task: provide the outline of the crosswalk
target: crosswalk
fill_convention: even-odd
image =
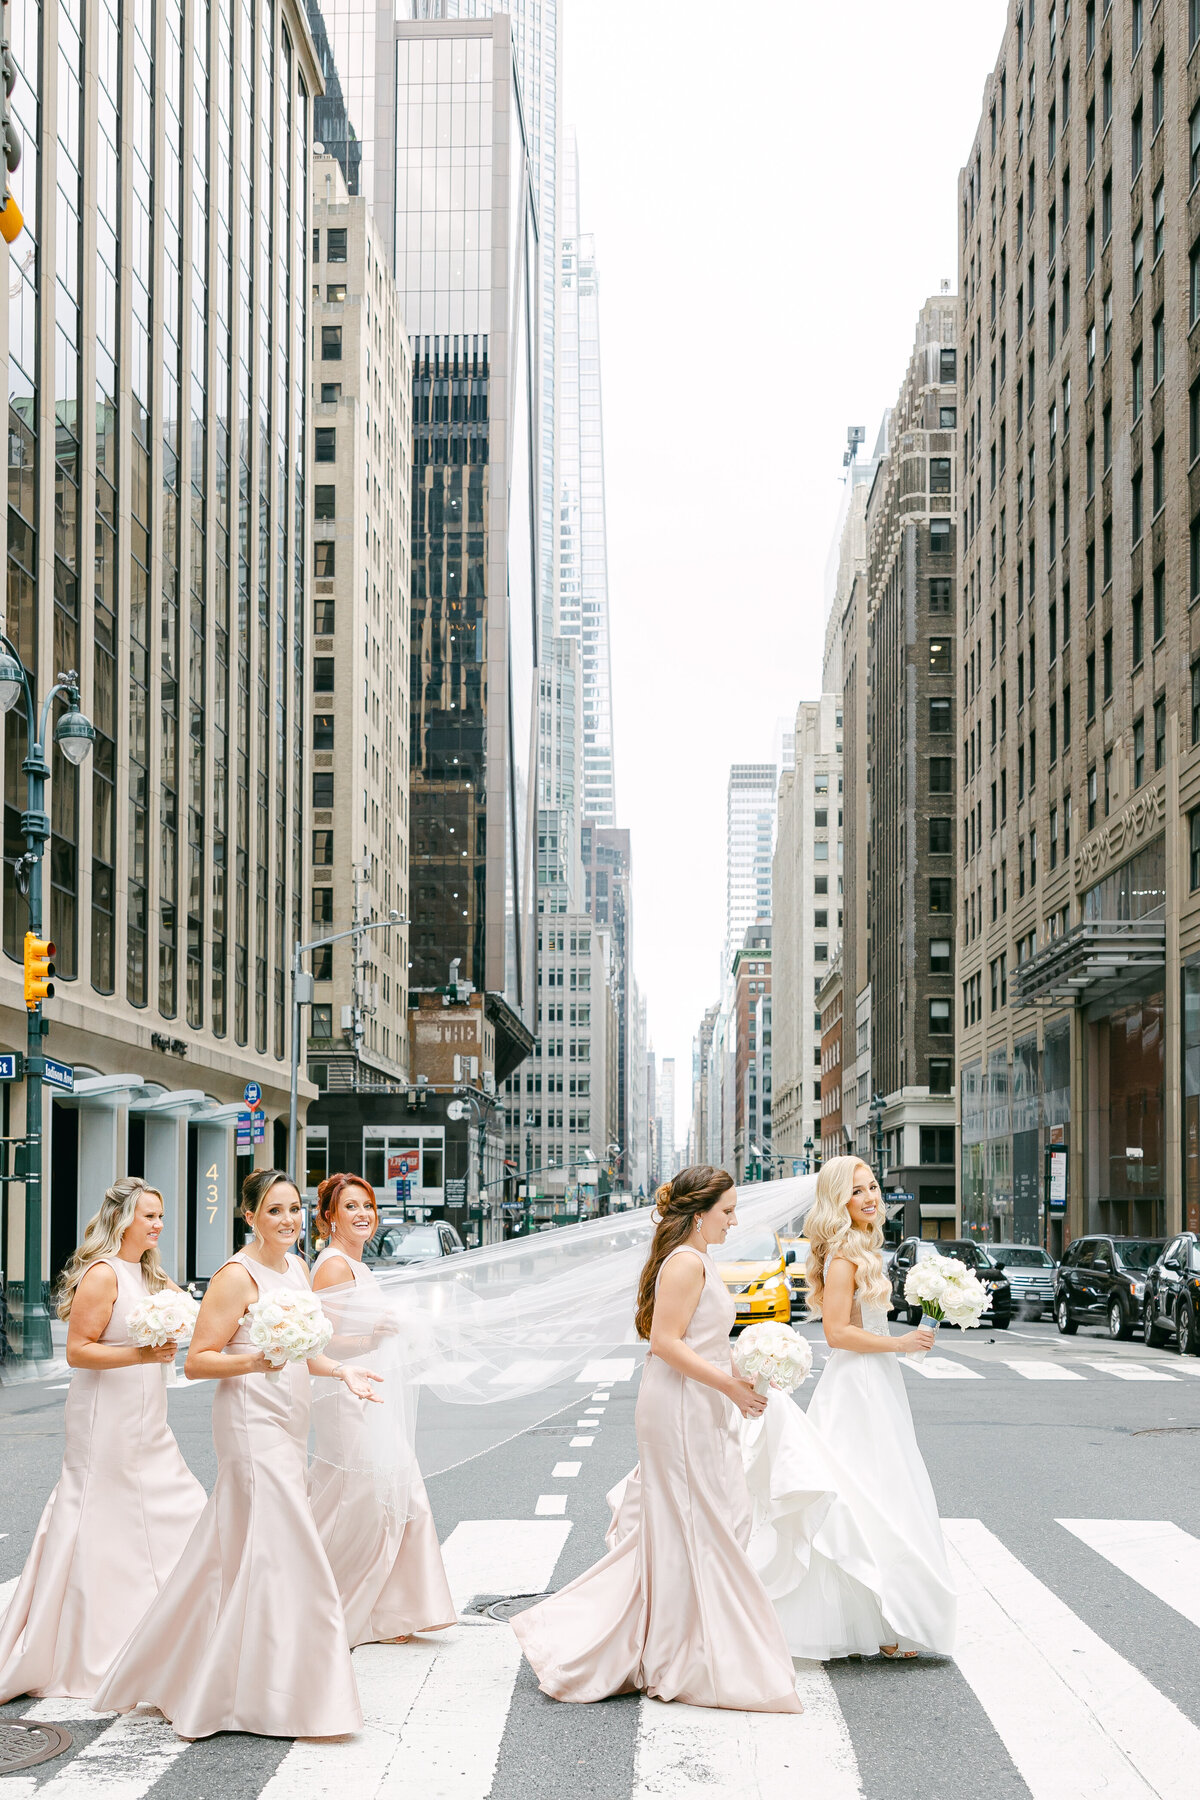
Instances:
[[[1141,1383],[1186,1383],[1200,1380],[1200,1359],[1179,1359],[1168,1368],[1139,1362],[1117,1355],[1101,1360],[1070,1358],[1060,1355],[1043,1358],[1028,1356],[964,1362],[930,1352],[920,1361],[906,1355],[899,1358],[901,1367],[927,1380],[975,1380],[1005,1378],[1008,1374],[1030,1382],[1080,1382],[1099,1378]]]
[[[1030,1799],[1192,1800],[1200,1757],[1200,1726],[1124,1652],[1113,1646],[981,1519],[949,1519],[943,1525],[960,1598],[959,1642],[954,1660],[918,1664],[952,1733],[966,1705],[976,1704],[993,1735],[997,1760],[1010,1762]],[[451,1630],[406,1644],[363,1646],[353,1656],[366,1723],[352,1739],[294,1742],[256,1792],[258,1800],[395,1800],[419,1791],[424,1800],[482,1800],[512,1790],[510,1730],[523,1664],[514,1634],[481,1603],[551,1589],[572,1525],[568,1518],[461,1521],[442,1546],[460,1620]],[[837,1695],[837,1665],[800,1664],[796,1679],[805,1710],[801,1716],[743,1714],[670,1706],[643,1699],[612,1714],[612,1733],[632,1733],[626,1781],[610,1800],[709,1800],[734,1793],[752,1800],[800,1790],[834,1800],[877,1800],[878,1786],[864,1784],[852,1730]],[[14,1800],[141,1800],[194,1792],[187,1761],[203,1749],[178,1740],[157,1714],[145,1709],[124,1718],[113,1717],[53,1772],[8,1777],[3,1789]],[[1061,1518],[1047,1525],[1095,1557],[1094,1580],[1131,1583],[1191,1635],[1189,1662],[1200,1658],[1200,1538],[1165,1520]],[[517,1753],[527,1800],[557,1800],[566,1791],[528,1740]],[[890,1730],[906,1728],[903,1676],[871,1667],[875,1710],[897,1695]],[[92,1717],[81,1703],[45,1701],[26,1705],[24,1716],[68,1725]],[[558,1707],[522,1715],[524,1732],[553,1731]],[[987,1749],[975,1731],[969,1755],[978,1768],[986,1766]]]

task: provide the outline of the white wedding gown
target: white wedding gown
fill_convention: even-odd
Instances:
[[[793,1657],[820,1660],[875,1652],[884,1644],[942,1655],[953,1652],[956,1605],[934,1494],[916,1441],[902,1373],[896,1355],[832,1349],[807,1411],[774,1390],[762,1420],[742,1423],[743,1457],[755,1515],[748,1555],[775,1606]],[[886,1308],[863,1306],[862,1329],[889,1336]]]

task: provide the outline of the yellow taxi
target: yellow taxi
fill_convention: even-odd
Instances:
[[[807,1314],[806,1270],[810,1249],[808,1238],[785,1229],[780,1235],[780,1241],[786,1256],[788,1251],[794,1252],[794,1265],[791,1276],[793,1316]]]
[[[795,1250],[785,1247],[778,1233],[771,1231],[735,1231],[730,1240],[715,1256],[718,1272],[735,1302],[738,1326],[767,1320],[790,1323],[792,1299],[791,1286],[786,1272],[788,1265],[797,1261]]]

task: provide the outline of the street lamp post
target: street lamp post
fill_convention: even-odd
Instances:
[[[808,1136],[804,1141],[803,1147],[805,1152],[805,1175],[811,1174],[812,1156],[814,1146],[812,1136]]]
[[[296,1184],[296,1160],[298,1121],[298,1090],[301,1032],[301,1008],[312,1003],[314,992],[314,977],[302,968],[302,958],[315,950],[349,938],[356,938],[374,929],[386,929],[408,922],[397,910],[392,909],[387,918],[362,922],[342,931],[294,946],[292,972],[293,1009],[292,1028],[287,1172],[289,1183]],[[0,663],[0,683],[2,683],[2,663]]]
[[[53,945],[42,941],[42,864],[45,845],[51,835],[50,820],[45,810],[45,786],[51,770],[44,750],[51,705],[60,694],[67,704],[54,729],[54,739],[70,763],[79,766],[91,752],[95,728],[81,711],[77,671],[61,672],[43,702],[39,724],[30,677],[10,639],[0,630],[0,711],[7,713],[23,699],[28,741],[23,767],[26,778],[26,808],[20,820],[26,848],[15,869],[16,885],[27,898],[29,922],[25,940],[25,989],[27,1010],[26,1117],[23,1163],[25,1202],[24,1292],[22,1314],[22,1359],[49,1358],[52,1346],[49,1315],[42,1301],[42,1080],[44,1072],[43,1039],[50,1029],[42,1013],[41,996],[52,997]]]

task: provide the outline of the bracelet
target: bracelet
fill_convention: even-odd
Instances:
[[[331,1378],[338,1379],[342,1378],[344,1371],[344,1363],[339,1362],[334,1364]]]

